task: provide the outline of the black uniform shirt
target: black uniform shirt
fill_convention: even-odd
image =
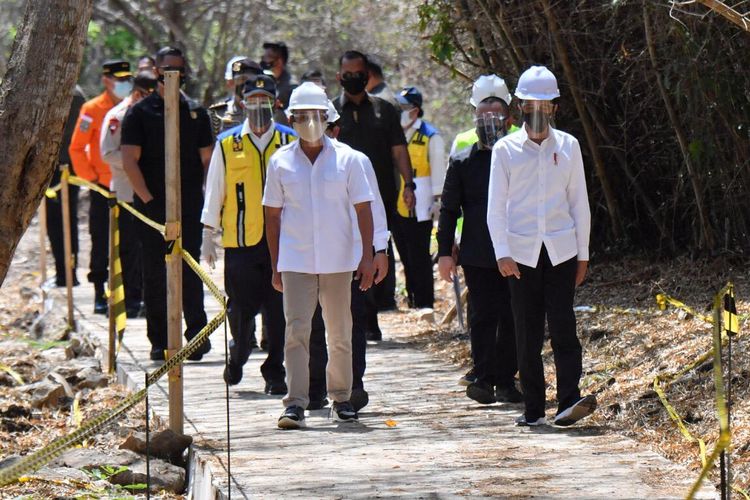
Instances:
[[[335,99],[334,104],[340,114],[339,125],[341,129],[339,134],[338,140],[363,153],[369,158],[373,166],[379,186],[380,193],[386,209],[395,207],[398,191],[391,147],[399,145],[406,145],[406,139],[400,123],[400,112],[385,100],[369,95],[358,105],[341,95]]]
[[[123,119],[121,144],[141,146],[139,166],[147,186],[154,199],[154,203],[149,203],[149,215],[158,217],[160,221],[164,221],[165,199],[165,151],[164,100],[155,92],[131,107]],[[198,149],[213,145],[213,139],[209,117],[205,109],[180,97],[180,164],[182,212],[183,217],[199,218],[203,203],[203,189],[204,169]]]
[[[464,218],[458,260],[458,264],[497,269],[494,249],[486,222],[491,158],[491,150],[479,149],[476,143],[472,148],[462,151],[455,157],[451,157],[447,171],[441,198],[441,206],[437,236],[439,256],[451,256],[457,219],[463,214]]]

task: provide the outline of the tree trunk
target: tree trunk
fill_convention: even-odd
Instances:
[[[79,72],[93,0],[49,0],[42,2],[27,0],[23,21],[16,35],[7,71],[0,87],[0,138],[0,184],[0,285],[4,280],[15,249],[38,206],[51,177],[57,160],[63,127],[67,116],[74,86]]]

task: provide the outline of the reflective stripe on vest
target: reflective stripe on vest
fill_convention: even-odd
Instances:
[[[428,157],[430,136],[426,134],[426,127],[424,121],[421,127],[413,135],[408,145],[408,150],[411,162],[413,179],[414,182],[419,184],[421,189],[415,190],[415,195],[419,197],[427,196],[432,197],[431,174],[431,170]],[[400,187],[397,202],[397,212],[403,217],[410,217],[410,213],[403,199],[404,183],[403,177],[399,176],[400,182]],[[412,212],[411,216],[415,216]],[[425,192],[425,187],[428,187]]]
[[[262,200],[268,162],[275,151],[296,138],[276,130],[265,151],[261,152],[250,139],[248,135],[233,134],[222,138],[220,142],[224,159],[225,171],[226,192],[222,210],[221,222],[223,231],[223,244],[225,248],[253,246],[261,241],[264,231],[264,222]]]

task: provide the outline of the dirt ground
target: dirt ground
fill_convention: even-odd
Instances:
[[[647,258],[601,259],[594,254],[588,281],[579,290],[576,302],[578,306],[607,306],[633,310],[630,314],[610,311],[577,313],[579,333],[584,350],[583,393],[597,393],[601,410],[590,421],[632,438],[676,462],[689,466],[697,475],[701,465],[697,445],[683,438],[651,388],[657,373],[675,371],[711,348],[711,328],[702,320],[681,314],[672,307],[662,313],[656,309],[655,294],[662,292],[679,299],[703,313],[708,313],[713,294],[730,279],[734,280],[740,315],[750,313],[750,278],[746,261],[726,257],[696,260],[681,258],[669,261],[658,261]],[[68,343],[63,316],[64,303],[55,303],[43,319],[43,329],[36,321],[44,310],[38,266],[38,229],[35,221],[18,249],[0,294],[0,364],[7,366],[28,383],[45,375],[44,367],[62,356]],[[0,368],[0,459],[13,454],[24,454],[74,429],[78,424],[69,407],[32,410],[16,389],[17,383],[8,371]],[[711,366],[704,364],[667,388],[667,396],[694,435],[703,438],[711,450],[718,435]],[[733,346],[732,464],[737,485],[750,486],[750,369],[750,355],[742,331]],[[430,325],[411,314],[388,315],[388,321],[398,322],[401,329],[412,332],[412,341],[456,364],[468,366],[470,358],[468,335],[459,331],[455,320],[447,326]],[[22,497],[26,495],[103,497],[111,493],[95,490],[101,486],[53,484],[38,480],[2,488],[0,498]],[[119,402],[126,389],[113,385],[84,394],[80,400],[83,420]],[[140,418],[126,419],[86,445],[108,448],[133,430],[144,427]],[[436,280],[436,322],[453,304],[452,286]],[[550,407],[554,400],[554,376],[548,344],[545,349]],[[714,472],[709,480],[717,484],[719,476]],[[85,272],[79,271],[79,280],[85,281]],[[19,412],[13,405],[26,409]]]

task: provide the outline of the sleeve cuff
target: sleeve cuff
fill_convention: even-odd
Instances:
[[[588,261],[589,259],[589,251],[588,247],[578,248],[577,260],[580,261]]]
[[[511,257],[509,246],[506,244],[498,244],[494,245],[495,255],[495,261],[505,257]]]
[[[267,207],[274,208],[282,208],[284,204],[280,201],[274,199],[264,198],[262,202],[262,205]]]
[[[205,210],[201,213],[201,223],[205,225],[209,226],[215,229],[221,229],[220,217],[216,214],[212,214]]]
[[[391,234],[387,231],[383,234],[376,234],[373,241],[373,245],[375,249],[375,251],[386,250],[388,246],[388,241]]]
[[[372,203],[374,201],[374,197],[371,193],[367,195],[362,196],[355,198],[353,198],[351,202],[354,206],[355,205],[362,203],[368,202]]]

